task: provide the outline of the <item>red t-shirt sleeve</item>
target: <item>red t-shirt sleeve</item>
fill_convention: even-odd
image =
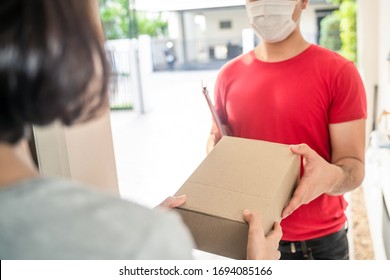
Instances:
[[[361,119],[365,119],[367,116],[367,111],[366,96],[364,86],[360,76],[354,64],[351,62],[342,67],[336,74],[335,72],[334,82],[331,86],[332,100],[329,110],[329,123],[338,123]]]

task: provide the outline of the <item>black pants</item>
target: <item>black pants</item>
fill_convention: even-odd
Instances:
[[[286,241],[281,241],[279,245],[279,249],[281,252],[281,260],[349,260],[349,248],[347,236],[347,231],[344,227],[343,229],[335,233],[319,238],[303,241],[292,242]]]

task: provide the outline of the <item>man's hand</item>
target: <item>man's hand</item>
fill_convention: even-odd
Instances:
[[[207,154],[211,152],[211,151],[214,147],[220,140],[223,136],[219,131],[215,122],[213,122],[206,148],[206,150]],[[232,133],[227,125],[223,124],[222,123],[223,128],[225,131],[227,136],[232,135]]]
[[[280,259],[281,254],[278,250],[280,240],[282,236],[282,230],[280,224],[276,222],[272,231],[266,236],[265,236],[263,227],[262,226],[260,218],[257,214],[248,210],[244,210],[244,217],[245,221],[249,224],[248,241],[247,246],[247,260],[273,260]]]
[[[172,196],[167,198],[161,203],[156,207],[166,208],[164,209],[170,209],[178,207],[185,203],[187,198],[186,195],[182,195],[177,197]]]
[[[307,204],[319,196],[325,193],[329,195],[341,195],[347,192],[351,191],[360,186],[363,180],[365,171],[364,169],[365,155],[365,120],[362,119],[353,121],[329,125],[331,149],[331,158],[329,163],[320,156],[306,144],[294,145],[289,146],[292,152],[303,157],[304,173],[296,190],[292,199],[282,213],[282,217],[285,218],[303,204]]]
[[[343,176],[343,171],[339,166],[329,163],[320,156],[306,144],[302,144],[298,145],[291,145],[290,148],[292,152],[302,156],[303,158],[304,173],[294,193],[292,198],[282,213],[282,218],[285,218],[303,204],[307,204],[321,195],[325,193],[330,193],[333,187],[339,184],[340,181]]]

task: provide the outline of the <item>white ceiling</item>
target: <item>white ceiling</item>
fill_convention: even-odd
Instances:
[[[184,10],[199,9],[210,8],[214,8],[245,5],[245,0],[135,0],[135,7],[137,10],[158,11],[167,11]]]
[[[137,10],[152,11],[168,11],[185,10],[200,9],[213,8],[228,7],[244,5],[247,0],[135,0],[135,7]],[[326,3],[326,0],[308,0],[312,4]]]

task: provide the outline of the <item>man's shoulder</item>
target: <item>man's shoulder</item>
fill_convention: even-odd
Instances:
[[[253,50],[249,52],[241,54],[227,62],[228,63],[224,64],[220,70],[222,72],[232,72],[237,71],[242,68],[242,66],[248,65],[252,60],[253,62]]]
[[[330,65],[337,66],[349,64],[354,62],[347,59],[340,54],[335,51],[326,48],[319,45],[312,45],[312,46],[316,59],[317,62],[322,63],[326,61],[331,63],[330,64]]]
[[[225,64],[221,67],[218,73],[218,77],[220,81],[223,80],[233,80],[237,78],[238,77],[242,77],[243,73],[245,73],[245,71],[250,71],[247,65],[251,65],[254,59],[253,49],[252,51],[242,54],[232,59]]]

